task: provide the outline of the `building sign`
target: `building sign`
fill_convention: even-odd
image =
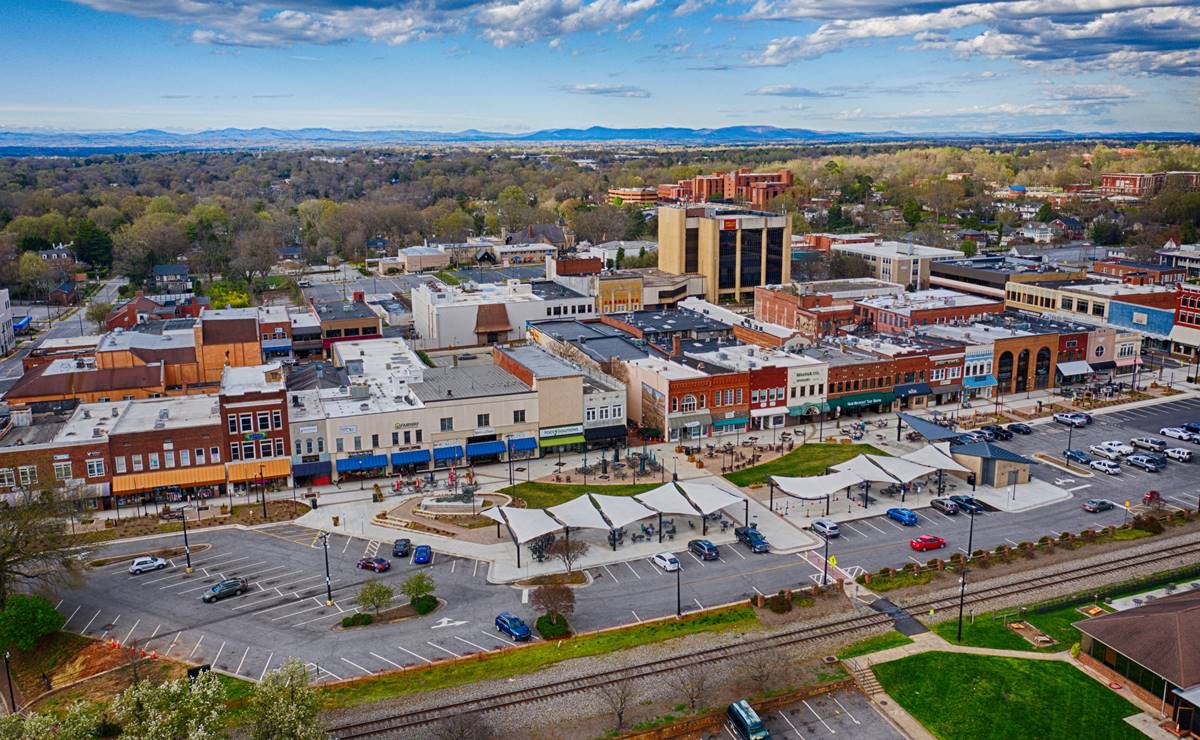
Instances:
[[[737,221],[734,219],[724,219],[721,226],[722,230],[737,230]]]
[[[315,424],[310,426],[303,426],[298,428],[298,433],[303,434],[313,434],[318,432],[318,428]]]
[[[267,439],[267,435],[262,432],[249,432],[242,435],[244,441],[256,441],[260,440]]]
[[[70,458],[69,454],[56,454],[53,458],[56,461],[67,460],[71,459]]]
[[[402,429],[415,427],[419,426],[419,421],[411,421],[409,422],[398,422],[394,423],[394,429]]]
[[[353,434],[357,433],[357,425],[347,425],[339,427],[339,434]]]
[[[583,434],[584,428],[582,424],[579,424],[539,430],[539,436],[542,438],[550,438],[562,436],[575,435]]]

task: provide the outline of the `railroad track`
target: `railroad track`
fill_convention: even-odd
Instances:
[[[330,735],[341,740],[375,736],[410,729],[461,714],[487,712],[536,701],[543,701],[591,690],[626,680],[641,680],[691,667],[718,662],[754,653],[833,638],[867,628],[892,623],[892,619],[884,614],[872,612],[834,623],[801,627],[728,645],[700,649],[649,664],[633,666],[586,675],[567,681],[539,685],[413,711],[401,712],[366,721],[343,724],[330,728]],[[1025,595],[1044,587],[1080,581],[1098,574],[1137,568],[1189,555],[1200,555],[1200,541],[1173,545],[1149,552],[1095,563],[1085,568],[1064,568],[1017,583],[968,589],[966,604],[975,605],[1014,595]],[[914,614],[956,606],[958,601],[955,596],[904,605],[904,609]]]

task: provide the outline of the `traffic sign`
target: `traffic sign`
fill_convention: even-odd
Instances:
[[[830,565],[836,567],[837,565],[837,560],[836,555],[831,555],[828,557],[828,561]]]

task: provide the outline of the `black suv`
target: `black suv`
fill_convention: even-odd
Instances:
[[[981,429],[991,433],[995,438],[996,440],[1005,441],[1012,439],[1014,435],[1012,431],[998,425],[984,425]]]
[[[412,545],[410,540],[405,538],[395,540],[392,549],[392,556],[398,558],[407,557],[411,551]]]
[[[230,596],[240,595],[246,592],[248,588],[248,581],[244,578],[234,578],[220,581],[209,590],[204,593],[202,600],[207,603],[211,603]]]
[[[747,545],[753,553],[764,553],[769,552],[770,548],[768,541],[756,528],[750,527],[737,527],[735,530],[735,535],[738,541]]]
[[[690,552],[703,560],[715,560],[719,558],[719,551],[715,545],[709,541],[704,539],[692,540],[688,542],[688,549]]]

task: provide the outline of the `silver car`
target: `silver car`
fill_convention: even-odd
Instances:
[[[811,530],[824,537],[830,539],[840,536],[840,529],[837,523],[830,519],[822,517],[814,520],[810,526]]]
[[[168,566],[168,561],[160,557],[152,556],[141,556],[135,558],[129,567],[129,573],[133,575],[138,575],[144,572],[154,570],[160,570]]]

